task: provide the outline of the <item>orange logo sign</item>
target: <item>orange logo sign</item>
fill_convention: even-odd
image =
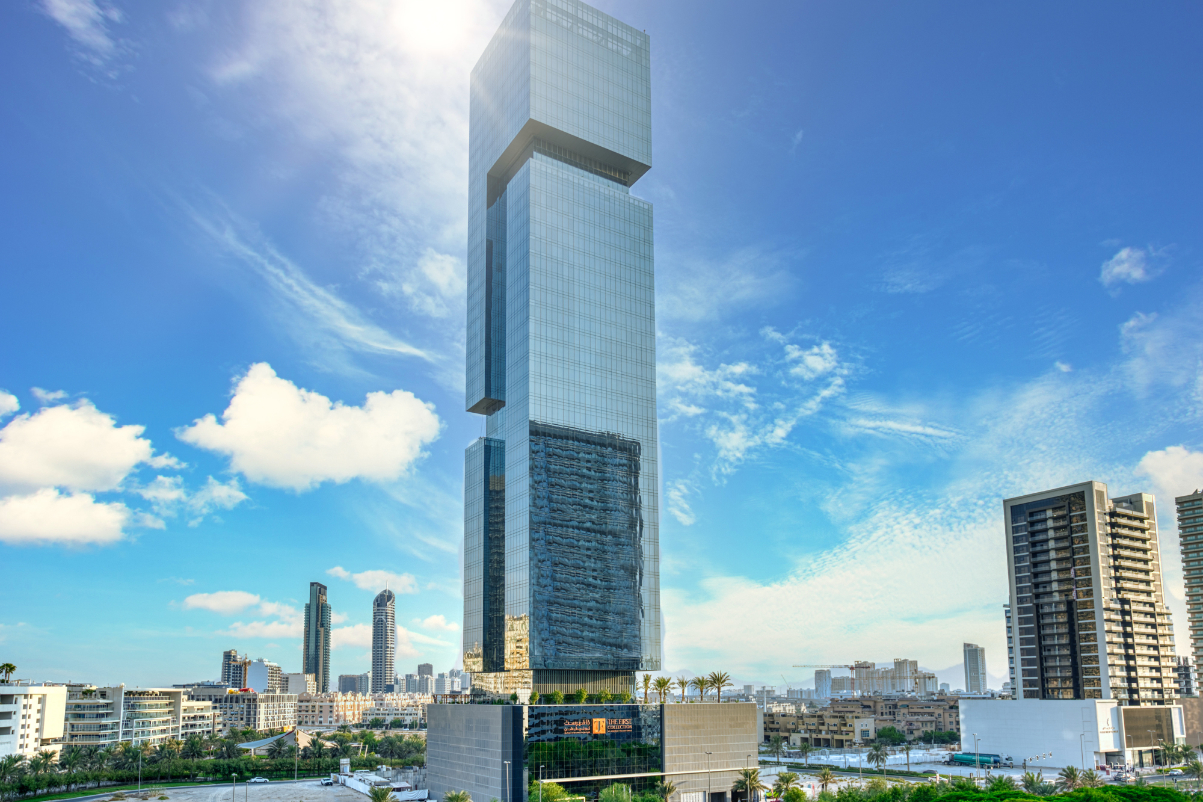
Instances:
[[[594,718],[592,721],[592,734],[606,734],[606,719],[602,718]]]

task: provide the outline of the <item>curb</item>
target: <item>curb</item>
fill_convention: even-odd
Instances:
[[[133,794],[143,793],[135,789],[131,789],[115,786],[112,790],[89,795],[55,799],[50,802],[90,802],[111,797],[114,793]],[[227,782],[211,782],[202,784],[190,785],[176,785],[164,787],[165,792],[190,789],[219,787],[231,784]],[[287,784],[297,784],[309,782],[318,783],[322,778],[318,777],[301,780],[271,780],[270,783]],[[27,800],[21,800],[18,802],[41,802],[46,797],[32,797]]]

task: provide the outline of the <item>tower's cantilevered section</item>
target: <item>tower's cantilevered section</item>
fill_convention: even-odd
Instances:
[[[473,675],[474,693],[633,690],[634,671],[659,669],[658,488],[652,207],[628,190],[651,166],[649,38],[644,34],[576,0],[517,0],[471,74],[466,408],[487,417],[486,432],[466,452],[464,665]]]

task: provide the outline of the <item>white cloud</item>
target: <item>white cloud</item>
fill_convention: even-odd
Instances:
[[[65,28],[73,40],[85,50],[85,55],[95,63],[102,63],[115,53],[117,46],[107,28],[108,22],[120,22],[122,18],[120,12],[113,7],[100,5],[93,0],[41,0],[41,5],[44,12]]]
[[[31,394],[43,405],[48,404],[62,400],[67,397],[67,393],[61,390],[57,391],[48,391],[38,387],[32,387]]]
[[[686,256],[669,256],[658,261],[673,266],[666,270],[658,270],[658,285],[657,312],[663,319],[693,322],[713,321],[733,312],[753,306],[761,307],[782,301],[791,294],[796,283],[795,271],[789,269],[797,254],[769,252],[756,248],[744,248],[721,260],[714,261]]]
[[[1173,508],[1173,498],[1186,495],[1203,488],[1203,452],[1192,451],[1185,447],[1179,445],[1156,451],[1147,452],[1137,466],[1136,473],[1150,478],[1154,485],[1153,489],[1160,510],[1167,512]]]
[[[325,481],[340,483],[359,478],[380,482],[398,479],[421,455],[423,447],[438,437],[440,422],[432,407],[405,390],[369,393],[362,407],[346,406],[278,377],[266,362],[253,365],[236,385],[234,395],[219,424],[211,413],[176,432],[182,441],[230,456],[232,469],[254,482],[303,492]]]
[[[785,347],[786,359],[792,364],[789,370],[790,374],[808,380],[812,380],[834,372],[840,367],[840,360],[834,347],[828,342],[821,342],[806,350],[798,345],[787,343]]]
[[[0,542],[19,545],[54,544],[76,545],[113,543],[124,538],[123,528],[130,522],[132,512],[122,503],[100,503],[87,493],[62,494],[54,488],[41,488],[28,495],[16,495],[0,498]]]
[[[188,596],[183,603],[184,609],[201,609],[228,615],[239,612],[249,607],[260,603],[260,596],[244,591],[219,591],[211,593],[201,593]]]
[[[241,41],[219,53],[210,70],[216,97],[251,103],[334,166],[337,175],[320,211],[328,224],[345,230],[365,263],[364,276],[407,299],[413,311],[436,319],[455,315],[463,292],[461,269],[447,254],[460,253],[466,232],[468,82],[471,69],[508,7],[506,0],[466,0],[450,3],[431,3],[420,0],[371,0],[334,4],[317,0],[250,0],[237,23]]]
[[[1102,265],[1099,278],[1100,282],[1109,289],[1116,288],[1120,284],[1134,284],[1146,282],[1156,277],[1161,271],[1153,267],[1149,258],[1157,253],[1138,248],[1124,247]]]
[[[190,515],[189,526],[196,526],[203,520],[204,516],[217,509],[229,510],[248,499],[239,486],[237,478],[233,478],[228,482],[222,483],[209,476],[205,485],[194,493],[189,493],[184,487],[182,478],[178,476],[157,476],[149,485],[134,489],[136,493],[151,502],[158,514],[172,517],[182,510]]]
[[[18,399],[13,395],[4,391],[0,391],[0,417],[6,416],[20,410],[20,405]]]
[[[1072,372],[1073,369],[1071,364],[1061,361],[1055,361],[1054,366],[1057,370],[1061,372],[1066,373]]]
[[[689,495],[695,491],[695,486],[688,480],[681,479],[668,484],[666,491],[668,512],[683,526],[691,526],[697,521],[688,500]]]
[[[0,432],[0,486],[17,490],[56,486],[78,491],[104,491],[116,489],[130,472],[141,463],[157,467],[174,467],[180,464],[168,455],[154,456],[151,441],[141,437],[145,427],[136,425],[116,426],[113,416],[101,412],[88,401],[84,400],[72,406],[64,405],[46,407],[31,415],[27,414],[14,417]]]
[[[413,619],[414,623],[419,625],[426,629],[430,630],[448,632],[455,632],[459,631],[459,624],[453,621],[448,622],[444,616],[439,614],[430,616],[425,619]]]
[[[372,644],[372,625],[363,623],[334,628],[331,632],[331,649],[354,648],[370,648]]]
[[[361,589],[375,591],[383,590],[387,588],[397,594],[412,594],[418,592],[416,580],[412,574],[399,574],[383,570],[369,570],[352,574],[338,565],[326,571],[329,575],[352,582]]]
[[[232,624],[223,634],[233,637],[242,638],[261,638],[265,639],[286,638],[300,638],[303,634],[303,624],[299,622],[275,621],[259,621],[243,622],[239,621]]]

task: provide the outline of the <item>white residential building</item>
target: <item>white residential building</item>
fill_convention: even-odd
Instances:
[[[249,663],[246,672],[246,687],[258,693],[280,693],[285,690],[284,685],[283,672],[278,664],[261,658]]]
[[[218,721],[222,729],[226,731],[233,727],[254,729],[260,731],[289,729],[297,724],[298,696],[293,694],[245,692],[232,689],[209,688],[199,686],[192,689],[189,695],[192,701],[211,702],[220,717]]]
[[[125,685],[106,687],[71,683],[67,688],[67,698],[65,707],[64,742],[68,744],[103,747],[115,745],[121,741],[121,730]]]
[[[40,751],[49,749],[56,751],[61,748],[67,687],[60,685],[0,684],[0,756],[13,755],[33,756]]]
[[[317,692],[316,681],[315,674],[295,673],[284,674],[284,684],[283,691],[284,693],[300,695],[306,693],[312,694]]]

